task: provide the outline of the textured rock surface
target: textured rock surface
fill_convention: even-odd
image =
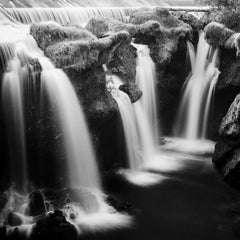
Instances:
[[[73,240],[77,239],[77,232],[76,228],[72,224],[68,222],[62,212],[58,210],[57,210],[53,212],[55,213],[50,213],[46,215],[41,217],[36,223],[32,230],[31,234],[30,239],[36,240],[49,239],[54,239],[65,240],[69,239]]]
[[[234,101],[230,107],[226,115],[223,119],[219,129],[219,140],[215,148],[215,152],[214,154],[213,161],[224,177],[227,182],[240,190],[239,166],[240,158],[240,95],[237,95]]]
[[[124,84],[120,86],[119,89],[127,94],[128,94],[129,97],[132,103],[136,102],[137,101],[141,98],[142,94],[142,91],[136,86],[138,85],[132,84]]]
[[[186,39],[191,37],[192,33],[192,28],[187,24],[179,20],[175,17],[169,13],[169,11],[157,8],[153,9],[149,9],[141,10],[133,12],[130,18],[130,22],[134,24],[145,24],[145,30],[137,34],[135,41],[137,43],[144,44],[148,44],[151,52],[151,56],[158,66],[162,68],[169,64],[172,58],[172,55],[177,51],[180,39]],[[146,28],[147,24],[152,22],[154,20],[154,28],[158,30],[153,33],[152,28],[148,27]]]

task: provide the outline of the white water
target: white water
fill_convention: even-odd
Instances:
[[[192,140],[203,139],[207,139],[207,131],[211,100],[213,95],[215,85],[217,81],[220,72],[219,72],[217,68],[218,62],[218,50],[214,50],[210,48],[210,45],[208,45],[204,38],[204,34],[200,32],[198,47],[196,55],[195,61],[192,63],[193,69],[192,75],[186,84],[182,100],[180,107],[180,111],[177,119],[176,128],[176,136],[180,136]],[[194,56],[192,47],[189,47],[190,55]],[[211,50],[213,51],[213,55],[211,55]],[[191,57],[191,61],[193,59],[195,58]]]
[[[49,0],[18,0],[12,1],[6,0],[2,0],[1,2],[4,6],[9,7],[75,7],[79,6],[88,7],[101,7],[105,6],[110,7],[126,7],[130,6],[134,7],[139,6],[157,6],[155,5],[164,6],[169,6],[167,5],[176,6],[194,6],[199,4],[196,1],[192,0],[127,0],[129,1],[123,0],[90,0],[92,1],[84,0],[53,0],[55,1]]]
[[[4,18],[9,18],[10,20],[14,20],[21,23],[28,24],[44,22],[50,21],[54,21],[63,25],[72,24],[83,25],[87,23],[91,18],[99,16],[107,17],[116,19],[123,22],[126,22],[128,18],[126,17],[130,15],[131,8],[111,8],[107,7],[97,8],[84,8],[76,7],[72,8],[67,7],[61,8],[38,8],[10,8],[4,9]]]
[[[157,85],[156,76],[156,68],[154,63],[150,56],[150,50],[147,45],[133,44],[133,45],[137,50],[137,58],[136,79],[136,83],[139,87],[143,94],[142,98],[140,100],[144,113],[147,122],[150,127],[151,134],[153,137],[153,143],[157,148],[158,144],[159,134],[159,130],[157,114],[157,106],[156,99],[157,101],[156,90],[156,83]],[[139,107],[137,107],[137,113],[139,114]]]
[[[3,107],[6,118],[7,131],[10,141],[9,143],[11,156],[11,161],[12,181],[22,186],[27,180],[27,169],[25,147],[25,134],[24,123],[23,100],[23,95],[34,94],[27,92],[29,89],[23,89],[24,84],[27,88],[29,81],[26,65],[30,58],[38,59],[42,68],[41,79],[43,92],[47,92],[53,108],[55,108],[56,116],[62,129],[64,142],[63,144],[66,154],[66,160],[69,167],[68,178],[70,187],[84,187],[89,188],[94,191],[101,191],[101,182],[98,174],[98,170],[94,153],[85,119],[78,99],[68,77],[60,69],[56,69],[48,59],[44,57],[42,52],[38,47],[34,39],[28,34],[29,28],[25,27],[23,33],[13,39],[12,51],[15,51],[13,59],[7,64],[8,68],[3,80],[2,97]],[[19,30],[14,28],[13,33]]]
[[[118,105],[120,112],[124,129],[125,139],[126,142],[129,161],[130,169],[135,170],[137,170],[141,165],[142,159],[140,151],[140,146],[138,132],[133,107],[128,95],[125,93],[119,90],[114,90],[116,91],[112,91],[112,95],[116,101]]]
[[[94,190],[100,190],[101,186],[95,156],[91,142],[86,121],[74,89],[65,73],[61,70],[54,67],[47,58],[40,58],[40,62],[43,69],[41,77],[42,89],[43,92],[47,92],[50,102],[56,111],[56,116],[62,128],[66,153],[67,155],[67,160],[69,167],[69,178],[71,187],[85,187]]]
[[[26,152],[25,129],[25,122],[23,104],[24,104],[23,97],[22,80],[24,70],[21,66],[21,63],[18,57],[18,51],[16,50],[14,58],[8,63],[7,72],[4,74],[2,82],[2,91],[1,98],[3,110],[7,136],[8,144],[8,152],[10,156],[10,162],[11,182],[15,184],[16,189],[20,190],[24,190],[24,186],[27,182],[27,165]]]

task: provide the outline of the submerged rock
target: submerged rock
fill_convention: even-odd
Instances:
[[[13,212],[10,212],[7,217],[7,223],[9,226],[13,226],[13,227],[22,225],[23,224],[23,220],[21,216],[17,213]]]
[[[216,145],[214,154],[213,161],[217,168],[224,177],[225,181],[236,188],[240,189],[240,163],[239,165],[240,159],[240,95],[237,95],[234,101],[230,107],[226,115],[223,119],[219,129],[219,140]]]
[[[59,210],[55,210],[54,212],[41,217],[36,223],[33,228],[31,234],[30,239],[35,240],[49,239],[68,240],[72,240],[77,239],[78,234],[76,229],[75,226],[68,222],[63,214],[63,212]]]

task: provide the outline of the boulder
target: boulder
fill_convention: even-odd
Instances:
[[[46,213],[46,208],[43,194],[38,190],[33,190],[29,195],[29,202],[27,208],[27,215],[32,216],[38,216],[43,214]]]
[[[30,238],[32,240],[52,239],[65,240],[72,240],[77,239],[78,234],[76,229],[75,226],[68,222],[63,214],[63,212],[59,210],[56,210],[52,213],[50,213],[46,215],[44,215],[38,219],[34,226],[33,226]]]
[[[240,180],[239,176],[240,166],[239,161],[240,163],[240,93],[235,99],[228,111],[226,115],[223,119],[219,129],[219,139],[216,145],[214,154],[213,161],[216,167],[224,177],[225,181],[236,188],[240,189]]]
[[[22,225],[23,224],[23,220],[21,216],[19,216],[21,215],[15,212],[10,212],[7,217],[7,223],[8,225],[13,227]]]
[[[142,92],[138,87],[136,84],[124,84],[120,86],[119,89],[127,94],[128,94],[129,97],[132,103],[136,102],[137,101],[141,98],[142,94]]]

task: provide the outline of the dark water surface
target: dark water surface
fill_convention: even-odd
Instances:
[[[82,236],[81,239],[115,240],[126,240],[130,239],[147,240],[155,240],[159,239],[166,240],[201,240],[205,239],[218,240],[216,239],[229,240],[236,239],[232,231],[233,217],[229,212],[229,206],[239,199],[239,194],[226,185],[213,167],[210,159],[204,159],[202,160],[183,160],[185,167],[181,170],[165,174],[164,175],[170,177],[163,182],[151,187],[141,187],[132,185],[124,181],[116,181],[116,179],[111,181],[111,186],[108,186],[108,192],[124,201],[131,203],[138,210],[132,227],[128,229],[121,229],[103,233],[96,233],[89,236]]]

